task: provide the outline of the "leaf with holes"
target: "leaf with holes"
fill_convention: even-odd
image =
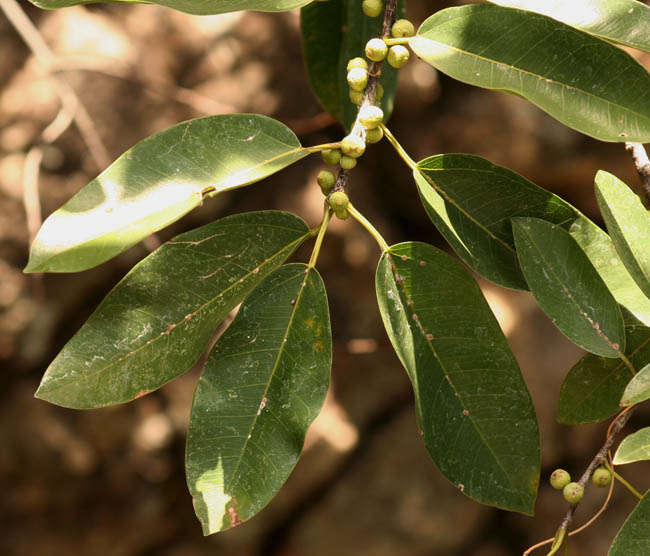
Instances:
[[[194,15],[206,15],[219,14],[243,10],[252,10],[270,12],[286,11],[303,6],[313,0],[148,0],[144,3],[156,4]],[[29,0],[32,4],[45,9],[57,9],[82,4],[119,2],[120,3],[139,3],[139,0]]]
[[[614,465],[618,465],[631,463],[648,460],[650,459],[650,427],[646,427],[631,434],[624,438],[616,451],[613,461]]]
[[[365,46],[368,40],[381,34],[382,18],[369,18],[362,12],[360,0],[329,0],[325,2],[315,2],[301,9],[301,25],[304,56],[310,83],[315,94],[324,109],[345,126],[349,130],[355,119],[358,107],[349,100],[346,65],[351,58],[364,56]],[[387,121],[392,111],[394,98],[397,86],[397,70],[384,63],[382,70],[380,82],[384,88],[384,96],[380,103]],[[398,3],[398,14],[403,13],[404,1]]]
[[[539,477],[540,453],[538,426],[531,400],[517,363],[498,324],[475,281],[461,263],[430,245],[413,242],[394,245],[381,258],[376,275],[377,296],[382,318],[392,344],[409,376],[415,393],[417,417],[427,449],[443,474],[468,496],[482,503],[532,515]]]
[[[102,173],[84,187],[44,222],[32,246],[26,272],[74,272],[88,269],[107,261],[152,233],[172,223],[201,204],[204,197],[259,181],[304,157],[310,152],[301,146],[297,138],[286,126],[270,118],[254,114],[231,114],[189,120],[147,138],[127,151]]]
[[[331,363],[331,335],[326,292],[322,281],[316,270],[303,264],[290,264],[277,269],[246,299],[234,321],[212,350],[195,393],[187,441],[186,473],[196,512],[203,525],[204,534],[210,534],[232,527],[252,517],[266,505],[286,480],[300,455],[306,430],[321,409],[328,388]]]
[[[533,294],[540,306],[554,323],[572,342],[590,352],[606,357],[618,357],[625,348],[625,334],[623,317],[617,303],[590,261],[570,234],[557,225],[536,218],[518,217],[512,219],[513,232],[518,256],[522,270]]]
[[[272,271],[278,267],[311,234],[306,224],[297,216],[277,211],[266,211],[233,215],[175,237],[135,266],[112,290],[73,338],[67,343],[48,368],[35,396],[65,407],[83,409],[126,402],[157,388],[189,369],[198,359],[218,324]]]
[[[650,297],[650,215],[641,202],[640,198],[623,182],[613,175],[601,170],[597,174],[595,180],[595,191],[600,210],[617,252],[630,274],[647,297]]]
[[[527,99],[567,126],[603,141],[650,141],[650,75],[634,58],[611,44],[589,34],[539,14],[492,5],[474,5],[443,9],[427,19],[409,43],[415,53],[437,69],[463,82],[480,87],[510,92]],[[613,73],[615,78],[602,78]]]
[[[606,40],[642,50],[650,51],[650,7],[636,0],[488,0],[492,3],[507,7],[522,9],[542,14]]]
[[[625,388],[620,403],[621,406],[630,406],[650,399],[650,362],[638,372],[632,379]]]
[[[630,514],[617,534],[609,551],[607,556],[626,556],[650,554],[650,491],[648,491]]]
[[[562,385],[559,396],[557,420],[561,423],[574,425],[600,422],[616,414],[620,409],[619,402],[626,386],[634,375],[632,371],[622,360],[587,354],[578,361],[569,371]],[[634,368],[642,368],[650,359],[650,329],[638,323],[630,315],[626,315],[626,356]]]

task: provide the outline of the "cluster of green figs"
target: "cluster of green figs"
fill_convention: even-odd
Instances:
[[[550,485],[557,490],[561,490],[566,501],[572,504],[578,503],[582,498],[584,494],[584,488],[578,482],[572,482],[570,474],[565,469],[556,469],[550,476]],[[608,486],[611,482],[612,478],[612,474],[610,470],[603,466],[599,466],[593,473],[591,477],[593,484],[597,487],[603,488]]]

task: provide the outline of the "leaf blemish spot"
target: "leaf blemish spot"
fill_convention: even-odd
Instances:
[[[402,261],[406,261],[408,257],[405,255],[403,255],[400,257]]]
[[[470,410],[464,409],[462,413],[463,413],[464,416],[469,416],[470,412],[468,411]]]
[[[427,335],[426,333],[426,338],[428,341],[432,341],[434,337],[433,334],[429,333]]]
[[[461,483],[460,482],[457,486],[460,491],[463,492],[464,492],[464,488],[465,488],[463,484]]]
[[[268,401],[267,397],[263,397],[259,406],[257,413],[257,415],[260,415],[263,409],[265,408]]]
[[[318,341],[314,343],[314,349],[319,352],[323,350],[323,346],[322,342]]]
[[[426,261],[422,260],[419,263],[420,266],[424,266],[426,265]]]
[[[294,306],[296,302],[296,299],[291,299],[290,304],[292,306]]]

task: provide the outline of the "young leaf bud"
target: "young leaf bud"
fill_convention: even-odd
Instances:
[[[367,129],[366,134],[366,142],[371,144],[380,142],[384,135],[382,128],[377,127],[372,129]]]
[[[349,97],[351,102],[356,105],[360,105],[363,101],[364,93],[363,91],[356,91],[350,88],[349,93]]]
[[[606,487],[610,484],[612,479],[612,475],[610,471],[603,466],[601,466],[596,469],[592,475],[592,483],[596,486],[601,488]]]
[[[563,469],[557,469],[550,475],[550,483],[553,488],[557,490],[562,490],[565,486],[571,482],[571,478],[569,473]]]
[[[336,177],[331,171],[327,170],[321,170],[317,176],[317,181],[324,195],[328,195],[334,187],[336,181]]]
[[[385,42],[380,38],[373,38],[368,41],[365,47],[365,53],[368,58],[373,61],[378,62],[384,60],[388,52],[388,48]]]
[[[363,58],[359,57],[356,57],[349,60],[347,66],[346,71],[350,72],[349,71],[354,68],[361,68],[366,70],[368,69],[368,65],[367,61]]]
[[[362,108],[359,115],[359,119],[366,129],[373,129],[378,127],[382,123],[384,115],[382,109],[377,106],[367,105]]]
[[[409,20],[405,19],[398,19],[393,25],[391,29],[391,33],[392,37],[397,38],[410,37],[415,35],[415,29],[413,25]]]
[[[363,155],[365,151],[365,144],[364,140],[360,137],[355,135],[347,135],[341,142],[341,150],[343,154],[349,157],[353,158],[357,158]]]
[[[339,162],[340,167],[345,170],[350,170],[354,168],[357,164],[357,160],[354,158],[347,156],[342,156]]]
[[[387,55],[387,60],[389,64],[393,67],[397,69],[402,68],[408,62],[410,55],[409,50],[402,45],[395,45],[390,48]]]
[[[563,495],[566,501],[572,504],[576,504],[582,499],[584,494],[584,490],[582,486],[575,482],[569,482],[563,489]]]
[[[383,0],[363,0],[362,5],[362,9],[364,14],[369,17],[378,17],[382,13],[384,6]]]
[[[363,91],[367,85],[368,79],[368,74],[367,70],[359,67],[355,67],[350,70],[347,74],[347,80],[350,87],[354,90],[359,91]]]
[[[341,158],[341,151],[338,149],[326,149],[321,152],[321,156],[323,160],[326,164],[334,165],[338,164]]]

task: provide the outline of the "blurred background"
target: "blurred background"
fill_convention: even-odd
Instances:
[[[55,407],[32,397],[48,363],[131,266],[170,236],[235,212],[273,208],[297,212],[313,227],[321,217],[322,196],[314,178],[323,165],[318,157],[309,157],[262,182],[217,197],[176,224],[98,268],[74,275],[23,275],[30,239],[43,219],[101,171],[103,165],[146,136],[189,118],[228,112],[259,112],[285,122],[306,146],[339,139],[342,130],[323,113],[309,88],[300,48],[299,13],[240,13],[198,18],[151,5],[93,5],[48,12],[19,1],[48,48],[36,57],[0,11],[0,433],[0,553],[7,555],[197,556],[202,555],[511,555],[553,534],[567,508],[560,495],[546,486],[549,473],[560,465],[579,477],[604,439],[606,425],[567,427],[555,422],[557,397],[563,376],[582,353],[555,330],[528,293],[508,291],[478,279],[517,357],[533,397],[542,433],[543,473],[534,519],[481,506],[466,498],[437,471],[418,436],[409,384],[382,328],[374,292],[374,272],[379,253],[375,242],[353,221],[332,221],[318,265],[329,290],[334,340],[332,384],[324,410],[308,433],[304,454],[282,491],[257,517],[230,531],[204,539],[183,479],[184,442],[192,394],[200,370],[195,368],[160,390],[125,406],[81,412]],[[415,59],[402,72],[391,128],[415,160],[445,152],[471,152],[508,167],[562,196],[600,223],[593,192],[593,175],[602,168],[636,187],[639,183],[630,156],[620,144],[599,143],[564,127],[518,97],[471,88],[436,73],[431,67]],[[408,170],[384,141],[370,149],[352,174],[350,197],[390,242],[420,240],[448,249],[423,212]],[[572,555],[603,555],[635,500],[619,487],[606,514],[572,543]],[[87,110],[87,141],[60,114],[60,78],[68,82]],[[602,503],[605,493],[591,488],[579,508],[576,525],[586,521]],[[407,16],[417,24],[450,2],[410,2]],[[650,487],[643,465],[628,465],[623,472],[639,489]],[[632,418],[631,429],[647,423],[648,411]],[[306,246],[294,259],[307,260],[311,246]],[[633,53],[648,68],[650,56]]]

